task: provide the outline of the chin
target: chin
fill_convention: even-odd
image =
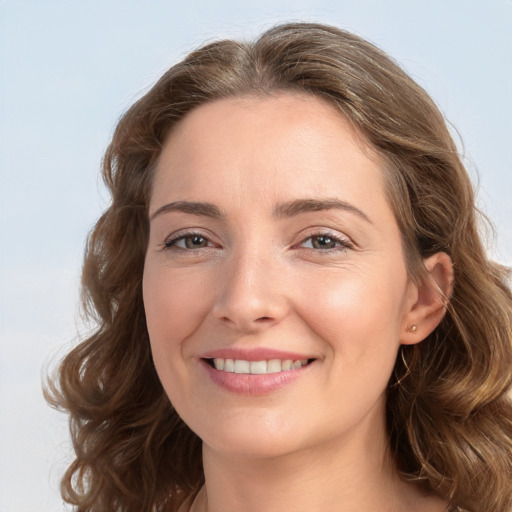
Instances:
[[[216,424],[200,425],[195,431],[203,441],[204,445],[209,447],[213,450],[230,456],[259,459],[280,457],[298,450],[302,445],[300,433],[297,428],[297,423],[290,422],[289,424],[281,418],[266,414],[262,416],[256,414],[252,410],[252,414],[248,412],[242,414],[238,422],[234,417],[222,420],[212,421]]]
[[[282,438],[274,439],[260,435],[255,438],[250,439],[246,436],[230,436],[229,439],[217,439],[213,440],[212,444],[204,440],[204,445],[217,452],[233,458],[261,460],[276,459],[300,451],[298,444],[289,441],[292,440]]]

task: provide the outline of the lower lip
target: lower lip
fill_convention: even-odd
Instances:
[[[312,363],[298,369],[267,374],[240,374],[216,370],[207,362],[203,360],[202,365],[213,382],[224,389],[230,392],[243,395],[254,396],[269,394],[285,387],[295,381],[307,372]]]

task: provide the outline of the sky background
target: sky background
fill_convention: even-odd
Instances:
[[[250,39],[279,21],[304,20],[333,24],[360,34],[389,52],[432,95],[465,144],[459,143],[478,191],[479,204],[496,226],[497,237],[489,242],[494,258],[512,265],[512,0],[405,0],[274,1],[190,0],[182,1],[82,0],[0,0],[0,354],[0,512],[65,511],[58,493],[58,480],[70,457],[65,416],[47,408],[41,394],[41,378],[48,367],[76,341],[81,324],[78,309],[79,272],[86,234],[109,200],[97,175],[101,159],[117,119],[167,68],[203,42],[221,37]]]

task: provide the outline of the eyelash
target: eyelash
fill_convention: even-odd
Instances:
[[[309,236],[300,242],[299,247],[303,245],[308,241],[315,239],[325,238],[330,240],[338,245],[336,247],[328,248],[321,249],[313,247],[309,247],[307,248],[316,252],[325,253],[330,253],[334,252],[345,251],[353,248],[353,244],[347,239],[335,236],[329,233],[318,233]]]
[[[192,248],[188,248],[178,247],[177,245],[180,241],[188,239],[195,237],[199,237],[205,240],[207,243],[210,242],[209,238],[201,233],[197,232],[189,232],[187,233],[181,234],[165,241],[163,245],[163,250],[179,250],[188,252],[191,251],[195,251],[200,250],[207,247]]]
[[[327,232],[320,232],[315,234],[312,234],[305,238],[298,244],[296,244],[293,248],[303,247],[318,253],[329,254],[335,252],[342,252],[348,250],[353,249],[353,244],[348,239],[335,236]],[[196,237],[202,238],[207,244],[212,242],[208,237],[199,232],[187,232],[166,240],[163,245],[162,249],[165,251],[169,251],[173,250],[187,252],[193,252],[212,247],[209,245],[203,247],[191,248],[179,247],[177,244],[182,241]],[[329,239],[337,245],[334,247],[326,248],[304,247],[304,244],[309,240],[313,245],[313,239],[319,239],[323,237]]]

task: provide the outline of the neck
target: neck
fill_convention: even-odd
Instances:
[[[346,435],[343,439],[333,439],[320,446],[316,445],[299,451],[270,458],[258,458],[220,452],[205,444],[203,448],[203,456],[205,476],[205,487],[196,501],[193,512],[280,512],[287,510],[298,512],[345,512],[362,511],[397,512],[414,510],[439,511],[443,508],[421,508],[416,504],[417,491],[400,480],[388,448],[384,427],[377,432],[369,428],[363,436],[359,429],[357,436]]]

